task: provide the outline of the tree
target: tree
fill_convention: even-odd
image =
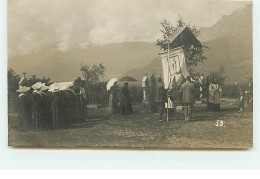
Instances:
[[[17,90],[19,87],[18,82],[19,84],[20,79],[21,79],[19,75],[17,75],[15,71],[11,68],[8,70],[8,89]]]
[[[102,78],[104,77],[105,69],[104,65],[101,63],[97,65],[95,64],[91,66],[87,65],[84,65],[82,62],[81,65],[80,70],[82,73],[82,75],[86,82],[86,85],[93,85],[99,83]]]
[[[37,82],[41,80],[38,78],[37,77],[34,73],[28,80],[26,86],[30,87],[36,83]]]
[[[48,86],[52,84],[51,80],[50,78],[42,77],[41,79],[34,74],[27,80],[26,81],[25,86],[28,86],[29,87],[33,85],[38,82],[46,83],[44,84],[47,86]]]
[[[189,72],[192,76],[194,75],[198,75],[199,73],[193,68],[199,63],[197,62],[202,62],[208,58],[204,55],[205,50],[210,48],[206,46],[201,44],[202,43],[197,43],[195,44],[191,44],[184,46],[184,49],[187,66]],[[161,28],[160,31],[161,31],[163,35],[163,39],[162,40],[158,39],[156,45],[162,47],[160,48],[166,50],[168,49],[168,45],[163,43],[168,40],[168,39],[179,27],[183,27],[185,24],[186,26],[185,22],[182,21],[182,19],[179,19],[176,26],[173,26],[170,22],[165,19],[159,24],[161,24]],[[193,33],[195,37],[198,37],[200,34],[200,32],[195,25],[191,26],[189,23],[187,26],[192,33]]]
[[[48,86],[52,84],[51,79],[52,78],[48,78],[43,76],[42,79],[39,80],[43,83],[46,83],[44,84]]]
[[[209,76],[210,78],[210,80],[212,80],[216,79],[218,83],[222,86],[223,85],[225,80],[226,80],[226,75],[225,70],[223,66],[220,66],[220,69],[217,71],[211,71]]]

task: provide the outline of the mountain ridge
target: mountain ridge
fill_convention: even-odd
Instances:
[[[158,54],[160,49],[155,42],[145,42],[139,41],[137,42],[128,42],[104,45],[105,46],[91,45],[84,49],[76,46],[65,52],[61,52],[57,50],[57,44],[52,44],[45,46],[40,50],[31,54],[12,57],[8,58],[8,68],[13,68],[19,75],[24,71],[29,75],[35,74],[40,77],[44,76],[49,77],[54,81],[73,81],[77,76],[82,76],[79,69],[81,63],[91,65],[95,63],[103,63],[107,69],[104,81],[114,77],[121,77],[125,75],[130,75],[140,80],[146,72],[150,75],[154,72],[158,76],[162,73],[161,62]],[[250,4],[244,8],[236,11],[229,15],[224,16],[211,27],[201,28],[201,35],[199,38],[203,44],[209,46],[210,50],[205,51],[208,60],[203,63],[198,64],[197,69],[201,71],[205,70],[212,71],[216,70],[222,65],[225,67],[230,78],[234,76],[242,76],[246,73],[252,75],[253,66],[252,45],[252,5]]]

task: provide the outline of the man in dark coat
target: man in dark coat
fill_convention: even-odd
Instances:
[[[130,94],[128,88],[128,83],[126,83],[128,82],[124,83],[124,87],[122,89],[120,93],[120,98],[119,113],[123,115],[125,115],[132,114],[133,112],[130,96]]]
[[[186,77],[186,82],[182,84],[181,89],[180,88],[182,95],[182,102],[184,106],[185,118],[185,120],[189,121],[192,115],[193,105],[195,100],[194,99],[194,87],[189,76]]]
[[[161,78],[158,78],[158,83],[156,84],[155,91],[155,96],[154,101],[156,102],[157,110],[159,110],[160,114],[160,118],[159,120],[161,123],[163,115],[163,114],[165,110],[165,104],[167,101],[167,90],[165,89]]]

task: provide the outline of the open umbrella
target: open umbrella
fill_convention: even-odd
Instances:
[[[108,81],[106,88],[107,86],[107,91],[110,90],[110,89],[114,84],[117,80],[118,82],[118,78],[113,78],[111,79],[110,79],[109,83]]]
[[[126,77],[122,77],[119,81],[123,81],[121,82],[125,81],[124,82],[134,81],[138,81],[134,78],[129,76],[124,76]]]

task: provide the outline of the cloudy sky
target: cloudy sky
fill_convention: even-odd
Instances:
[[[9,56],[27,54],[38,50],[45,45],[52,43],[57,43],[57,49],[60,51],[66,51],[75,46],[82,48],[87,48],[89,44],[102,45],[112,43],[117,43],[127,41],[147,41],[149,42],[157,40],[160,36],[160,22],[165,18],[171,22],[175,23],[180,13],[185,22],[189,22],[199,27],[205,27],[210,26],[217,22],[222,16],[230,14],[235,10],[245,6],[248,2],[214,1],[205,1],[191,0],[187,1],[165,0],[54,0],[8,0],[8,42]]]

